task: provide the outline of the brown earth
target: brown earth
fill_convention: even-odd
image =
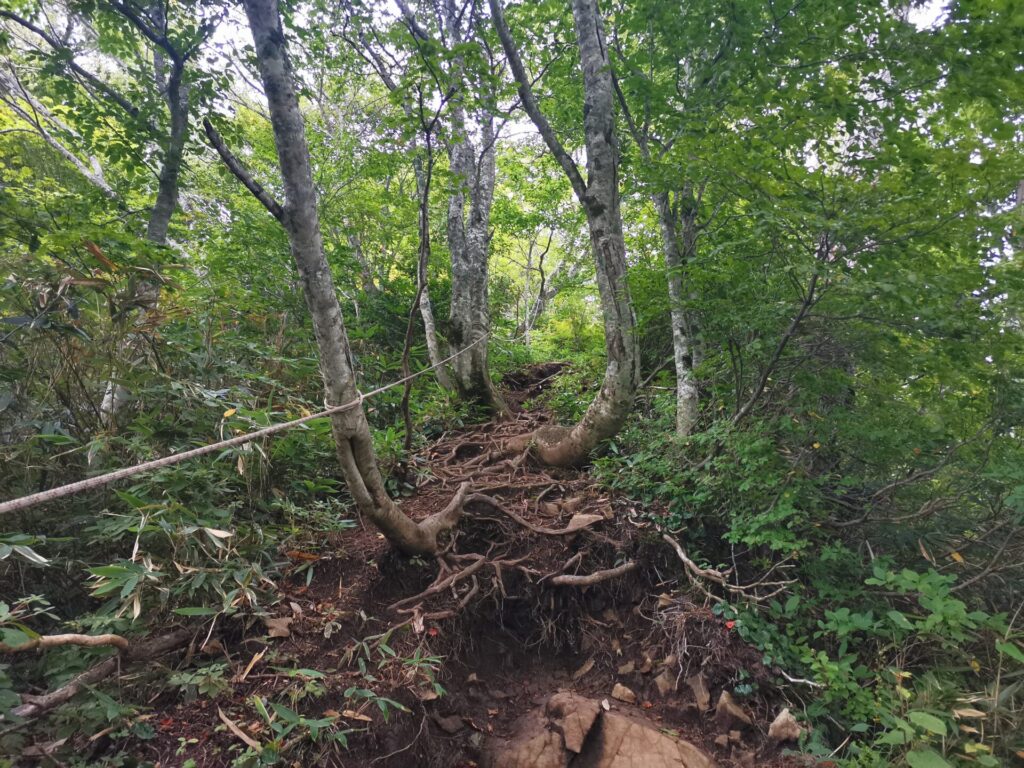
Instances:
[[[521,409],[561,368],[549,363],[507,377],[508,399],[519,409],[513,419],[462,429],[431,444],[412,464],[419,477],[416,494],[402,501],[403,510],[419,519],[443,507],[464,480],[500,504],[471,499],[443,559],[429,563],[398,556],[372,528],[358,529],[286,554],[293,563],[293,575],[277,584],[280,598],[269,620],[227,620],[197,657],[229,664],[230,688],[215,698],[184,702],[177,693],[161,692],[150,702],[155,737],[148,740],[97,739],[85,746],[94,753],[119,748],[161,766],[225,766],[246,749],[246,740],[265,745],[272,734],[251,703],[254,696],[285,704],[309,718],[327,718],[351,728],[347,749],[291,733],[280,765],[463,767],[484,763],[488,747],[514,737],[524,718],[562,690],[608,704],[608,709],[693,743],[722,766],[773,766],[806,764],[767,744],[768,723],[785,704],[772,693],[771,670],[705,605],[693,603],[680,587],[680,563],[636,505],[597,486],[585,472],[536,467],[526,455],[509,458],[500,451],[502,440],[534,429],[549,418],[542,411]],[[741,681],[758,683],[756,695],[736,699],[752,724],[716,722],[713,706],[721,694]],[[636,569],[589,587],[553,585],[557,574],[589,574],[635,561]],[[353,685],[401,703],[409,712],[384,712],[373,702],[344,695]],[[444,695],[433,690],[423,657],[441,657],[435,677]],[[564,530],[572,520],[584,527],[568,536],[537,532]],[[295,669],[313,669],[325,675],[314,680]]]

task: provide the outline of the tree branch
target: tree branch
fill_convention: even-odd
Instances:
[[[531,84],[505,19],[501,5],[501,0],[489,0],[493,21],[518,87],[519,95],[525,110],[537,128],[549,149],[561,165],[581,203],[586,205],[587,189],[586,183],[575,162],[562,145],[549,122],[541,111],[532,89]]]
[[[133,117],[139,117],[139,109],[115,89],[96,76],[84,69],[74,61],[74,51],[60,41],[29,21],[8,10],[0,9],[0,18],[5,18],[18,24],[44,40],[55,52],[66,56],[66,64],[74,73],[78,75]]]
[[[225,143],[208,118],[203,118],[203,124],[204,130],[211,145],[217,152],[228,169],[279,222],[283,222],[284,216],[284,208],[257,182],[232,153]]]

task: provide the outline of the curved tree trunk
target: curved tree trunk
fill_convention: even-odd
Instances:
[[[685,312],[684,293],[682,274],[685,266],[693,256],[696,245],[696,225],[691,212],[684,212],[681,234],[678,230],[677,219],[668,192],[657,192],[652,196],[657,211],[662,238],[669,294],[674,363],[676,376],[676,433],[683,437],[692,433],[698,419],[699,396],[697,384],[693,373],[695,348],[692,331]]]
[[[263,86],[266,93],[286,198],[281,219],[287,233],[313,323],[328,406],[345,404],[358,398],[347,335],[332,277],[324,253],[304,125],[283,35],[277,0],[244,0]],[[333,414],[332,429],[339,461],[349,490],[360,512],[370,519],[396,547],[409,554],[430,554],[437,551],[437,534],[455,524],[460,514],[464,487],[445,511],[418,523],[403,514],[388,496],[377,463],[369,427],[361,406]]]
[[[528,77],[503,16],[499,0],[490,0],[491,12],[518,86],[523,105],[568,177],[586,213],[604,319],[607,363],[602,387],[580,422],[570,429],[545,428],[535,435],[536,450],[541,459],[555,465],[581,464],[598,444],[618,433],[630,412],[639,380],[639,353],[635,335],[635,319],[627,278],[627,266],[618,188],[618,150],[614,134],[613,85],[603,35],[603,25],[595,0],[573,0],[573,13],[577,31],[584,88],[584,125],[587,156],[587,180],[582,174],[555,134],[536,102]]]

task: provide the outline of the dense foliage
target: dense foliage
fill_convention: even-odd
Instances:
[[[792,681],[786,691],[813,727],[801,748],[852,765],[999,765],[1024,756],[1024,347],[1021,267],[1024,15],[1016,3],[998,0],[918,4],[622,0],[601,5],[616,89],[623,218],[644,381],[627,426],[594,460],[595,475],[680,539],[701,564],[733,568],[738,583],[783,573],[792,583],[768,600],[715,599],[715,609]],[[311,324],[284,230],[222,164],[201,125],[206,117],[264,188],[284,198],[248,31],[237,7],[213,2],[19,2],[0,18],[0,497],[12,498],[315,412],[323,397]],[[599,386],[605,340],[584,219],[557,164],[525,119],[488,24],[450,49],[421,34],[383,3],[286,3],[282,7],[302,96],[326,253],[339,295],[362,391],[400,379],[407,324],[419,299],[420,211],[429,210],[427,281],[442,340],[448,337],[448,201],[459,180],[444,149],[461,141],[451,127],[455,108],[497,119],[497,171],[490,225],[490,350],[494,378],[531,361],[571,361],[542,402],[567,421],[578,418]],[[56,630],[144,635],[178,617],[242,623],[264,610],[274,578],[297,567],[284,553],[341,550],[355,518],[338,471],[327,418],[279,435],[8,516],[0,520],[0,644],[13,647]],[[582,95],[571,12],[564,2],[512,4],[506,11],[550,122],[572,153],[583,148]],[[672,311],[655,196],[669,194],[694,237],[680,275],[700,410],[691,435],[676,434]],[[1,660],[0,714],[15,708],[20,691],[57,687],[105,653],[102,649],[65,647]],[[375,397],[367,414],[391,495],[409,495],[422,468],[411,464],[399,387]],[[173,136],[165,63],[181,55],[187,115],[178,196],[165,243],[149,235]],[[479,408],[421,375],[410,395],[414,450],[448,429],[482,417]],[[124,704],[94,688],[43,726],[57,736],[113,723],[145,739],[147,725]],[[216,695],[224,673],[208,665],[165,681],[189,695]],[[423,327],[414,323],[413,369],[429,365]],[[292,728],[328,730],[280,703]],[[3,720],[0,754],[24,745]],[[434,176],[425,202],[419,173],[426,162]],[[127,394],[124,407],[108,407],[114,387]]]

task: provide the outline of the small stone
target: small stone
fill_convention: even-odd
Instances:
[[[631,704],[635,704],[637,700],[636,694],[629,688],[619,683],[616,683],[612,691],[611,696],[616,699]]]
[[[675,687],[675,679],[667,669],[662,671],[659,675],[655,677],[654,681],[659,693],[664,698],[674,691]]]
[[[751,726],[752,722],[750,718],[733,698],[728,691],[723,690],[716,706],[715,720],[720,730],[726,732],[732,730],[733,726],[742,725]]]
[[[788,708],[784,708],[777,716],[770,725],[768,733],[769,740],[775,744],[791,741],[797,741],[801,735],[803,730]]]
[[[728,733],[728,737],[729,741],[735,744],[741,743],[742,739],[742,733],[738,730],[730,730]]]
[[[635,666],[634,662],[631,660],[618,667],[617,671],[619,675],[628,675],[634,673]]]
[[[710,693],[707,687],[703,674],[698,674],[688,677],[685,681],[692,691],[698,709],[702,712],[707,712],[710,708]]]
[[[433,719],[440,729],[451,735],[457,733],[464,728],[464,723],[460,715],[453,715],[445,717],[434,714]]]
[[[653,662],[651,656],[646,653],[644,659],[640,666],[638,671],[642,674],[648,674],[652,671],[653,667]]]
[[[728,747],[729,743],[728,735],[722,734],[715,738],[714,743],[719,747],[724,749]]]
[[[481,684],[482,681],[480,680],[475,672],[468,674],[466,681],[467,684]]]
[[[745,750],[743,751],[734,751],[734,758],[742,768],[752,768],[756,765],[755,760],[756,756],[754,750]]]

